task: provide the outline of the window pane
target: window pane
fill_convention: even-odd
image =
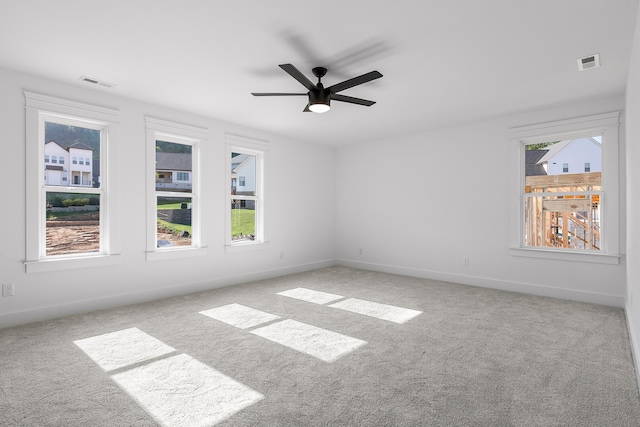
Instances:
[[[596,250],[600,250],[600,224],[602,177],[601,155],[602,151],[600,136],[594,136],[526,145],[525,154],[525,231],[524,236],[525,246],[550,247]]]
[[[188,246],[192,245],[192,199],[189,197],[157,197],[157,247]]]
[[[570,173],[581,172],[584,165],[589,164],[589,172],[602,172],[602,167],[601,156],[602,158],[601,136],[595,136],[533,144],[526,145],[525,156],[525,176],[556,175]]]
[[[46,213],[46,256],[100,252],[100,197],[99,193],[91,194],[83,194],[46,192],[46,199],[47,206]]]
[[[252,155],[237,153],[231,153],[231,195],[239,195],[256,196],[256,156]]]
[[[100,184],[100,172],[99,168],[101,131],[92,129],[51,122],[45,122],[44,148],[45,158],[51,158],[51,164],[45,164],[44,177],[44,184],[48,186],[67,186],[90,187],[98,188]],[[93,168],[90,162],[78,161],[78,159],[93,159]]]
[[[246,200],[232,199],[231,208],[231,231],[232,241],[251,240],[255,239],[255,200]]]
[[[600,194],[581,195],[577,194],[568,196],[528,196],[525,200],[525,245],[529,246],[600,250]]]
[[[156,191],[188,192],[192,192],[192,146],[187,144],[181,144],[156,140],[156,170],[155,174],[156,186]]]

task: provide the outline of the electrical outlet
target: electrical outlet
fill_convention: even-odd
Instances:
[[[469,257],[464,257],[462,261],[462,265],[465,266],[469,266],[470,260],[469,262]]]
[[[2,296],[4,297],[9,296],[13,296],[14,294],[14,285],[13,283],[9,283],[7,284],[2,284]]]

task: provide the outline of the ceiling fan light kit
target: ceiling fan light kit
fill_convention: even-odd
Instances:
[[[295,67],[291,64],[281,64],[280,67],[308,89],[308,93],[251,93],[255,96],[308,96],[308,103],[303,111],[308,112],[323,113],[329,111],[331,107],[330,102],[332,100],[367,106],[375,105],[375,101],[371,101],[342,95],[337,93],[344,90],[373,80],[382,77],[382,74],[377,71],[373,71],[362,75],[325,88],[321,82],[322,77],[324,77],[328,70],[323,67],[316,67],[312,69],[313,74],[318,78],[318,83],[314,85],[310,80]]]

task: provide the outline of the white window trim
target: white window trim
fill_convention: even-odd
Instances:
[[[514,256],[608,264],[619,264],[620,255],[619,192],[619,111],[545,123],[510,128],[510,176],[519,178],[512,179],[510,209],[511,216],[510,239],[510,253]],[[603,208],[602,217],[603,229],[601,251],[590,251],[570,250],[559,248],[524,247],[523,225],[524,161],[524,145],[538,142],[593,135],[603,135],[602,152],[602,190],[606,199]]]
[[[200,148],[208,137],[208,130],[203,128],[168,121],[150,117],[146,117],[147,159],[147,242],[146,261],[152,261],[183,258],[206,255],[207,249],[202,231],[200,185]],[[192,232],[192,245],[185,247],[157,247],[157,195],[155,185],[156,159],[156,139],[175,143],[188,144],[192,146],[192,169],[191,176],[192,188],[191,192],[192,202]],[[182,193],[162,192],[168,196],[182,196]]]
[[[267,141],[258,140],[230,134],[225,134],[226,149],[225,158],[225,175],[224,179],[225,185],[225,249],[226,253],[246,252],[266,249],[268,242],[267,234],[268,228],[267,223],[268,215],[267,211],[268,203],[268,180],[267,176],[268,170],[268,158],[269,146]],[[230,191],[231,167],[230,159],[233,152],[239,152],[256,156],[256,239],[251,241],[231,241],[231,204],[232,196]]]
[[[118,174],[108,172],[118,157],[119,126],[120,116],[118,110],[107,108],[25,91],[26,127],[26,240],[25,269],[27,273],[32,273],[94,267],[118,263],[120,251],[119,228],[119,198],[116,190],[118,186]],[[61,122],[69,120],[76,124],[84,122],[91,128],[101,127],[105,130],[101,148],[101,169],[105,178],[101,180],[102,202],[100,212],[101,241],[99,253],[75,254],[52,257],[43,257],[46,228],[44,220],[46,216],[45,202],[43,193],[44,177],[42,173],[44,169],[44,144],[41,143],[44,135],[44,117],[55,118]],[[96,190],[69,187],[69,192],[88,192]]]

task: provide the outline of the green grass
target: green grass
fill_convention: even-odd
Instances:
[[[171,209],[181,209],[181,202],[177,202],[179,203],[158,204],[157,207],[158,210]]]
[[[232,232],[232,236],[255,234],[255,211],[247,209],[232,209],[231,214]],[[164,229],[170,232],[178,234],[185,230],[191,235],[192,233],[192,226],[172,223],[159,219],[157,219],[159,227]],[[174,206],[172,205],[162,205],[157,207],[164,210],[166,206]],[[178,210],[181,204],[177,204]],[[176,207],[171,208],[166,208],[167,209],[176,209]]]
[[[232,209],[231,214],[232,236],[255,234],[255,210],[241,209]]]
[[[179,224],[171,223],[161,219],[157,219],[158,227],[166,230],[169,232],[177,234],[181,233],[183,231],[187,231],[192,236],[192,226],[188,225]]]

